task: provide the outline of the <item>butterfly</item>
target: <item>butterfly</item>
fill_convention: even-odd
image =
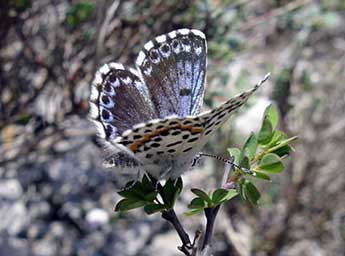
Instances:
[[[139,54],[136,61],[136,69],[125,68],[122,64],[116,63],[105,64],[97,72],[91,86],[89,118],[96,124],[98,133],[111,155],[107,159],[107,163],[116,168],[123,174],[130,174],[130,177],[141,177],[145,172],[159,180],[169,178],[175,179],[188,170],[191,166],[195,156],[207,142],[212,133],[218,129],[232,114],[236,110],[245,103],[250,96],[267,80],[268,75],[253,88],[235,97],[230,99],[213,110],[200,113],[200,108],[203,101],[207,60],[207,44],[205,34],[198,30],[184,28],[161,35],[146,43],[143,50]]]

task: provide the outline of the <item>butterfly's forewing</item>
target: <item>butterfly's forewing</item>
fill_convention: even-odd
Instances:
[[[144,49],[140,52],[136,62],[139,71],[148,88],[153,103],[160,118],[166,117],[170,115],[177,115],[181,117],[198,114],[203,100],[204,85],[206,70],[206,59],[207,49],[205,36],[200,30],[180,29],[157,37],[153,40],[145,44]]]
[[[264,78],[255,85],[255,87],[236,96],[227,101],[219,106],[219,107],[207,112],[203,113],[198,116],[202,121],[203,126],[204,130],[203,135],[203,140],[207,140],[209,136],[221,126],[224,122],[228,120],[235,110],[242,106],[255,91],[268,79],[269,75],[268,73]]]
[[[97,72],[91,88],[90,105],[90,117],[96,125],[99,133],[101,137],[108,141],[112,140],[123,133],[125,130],[130,129],[135,125],[139,123],[148,121],[157,117],[151,101],[148,95],[147,88],[137,75],[123,67],[123,65],[115,63],[109,63],[111,64],[106,64]]]

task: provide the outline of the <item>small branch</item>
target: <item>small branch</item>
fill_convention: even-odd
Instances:
[[[192,245],[190,241],[190,239],[188,235],[184,229],[177,216],[174,210],[172,209],[170,209],[170,210],[162,212],[162,218],[163,218],[172,224],[175,229],[177,232],[182,242],[182,246],[178,248],[180,249],[178,250],[182,251],[185,255],[189,256],[191,255],[190,251],[191,251],[193,246]]]
[[[207,247],[211,248],[211,244],[213,235],[214,223],[220,208],[220,205],[217,206],[213,208],[205,208],[204,213],[205,211],[206,223],[206,229],[204,238],[202,246],[202,250],[203,250]],[[228,181],[229,174],[233,171],[234,167],[233,163],[234,159],[232,156],[231,159],[225,162],[224,169],[223,177],[221,183],[221,187],[225,187],[229,186]]]
[[[192,256],[191,252],[193,248],[194,244],[192,246],[192,244],[188,235],[178,218],[173,208],[171,208],[171,209],[163,211],[161,214],[162,218],[166,220],[170,223],[171,223],[174,228],[178,234],[179,237],[182,242],[182,246],[181,246],[177,248],[187,256]],[[162,186],[153,176],[149,175],[151,182],[157,189],[163,200],[164,204],[168,203],[163,192],[163,188]]]
[[[220,208],[220,205],[217,206],[213,208],[205,208],[205,210],[204,210],[207,222],[206,225],[206,229],[204,239],[202,246],[202,249],[204,249],[208,246],[210,247],[212,239],[214,226],[215,220],[217,216],[218,212]]]

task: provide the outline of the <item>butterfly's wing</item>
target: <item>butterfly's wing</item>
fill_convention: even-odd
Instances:
[[[134,72],[126,69],[122,64],[113,63],[103,65],[96,74],[91,88],[90,105],[90,118],[95,124],[101,137],[108,141],[114,140],[116,137],[121,135],[125,130],[130,129],[135,125],[139,123],[148,121],[157,117],[155,110],[149,97],[147,89],[145,85]]]
[[[219,107],[201,114],[197,117],[202,120],[204,130],[202,136],[202,140],[206,143],[210,135],[220,127],[223,123],[227,121],[234,111],[241,107],[256,90],[270,77],[268,73],[263,79],[256,84],[253,88],[238,95],[230,99],[224,103],[219,106]]]
[[[143,175],[145,172],[143,167],[141,163],[136,159],[126,152],[124,151],[120,151],[116,152],[110,152],[110,154],[105,157],[103,165],[107,168],[119,167],[121,171],[120,173],[115,173],[116,177],[116,183],[122,187],[128,182],[130,181],[137,180],[141,179]]]
[[[157,119],[144,123],[136,125],[133,129],[128,130],[115,140],[116,143],[127,148],[128,151],[133,152],[134,156],[139,159],[146,171],[158,179],[170,177],[176,178],[180,175],[171,175],[179,169],[179,174],[181,174],[188,169],[191,159],[195,153],[192,151],[199,147],[198,146],[199,139],[203,131],[202,124],[199,119],[192,116],[185,117],[172,116],[162,119]]]
[[[191,116],[183,117],[173,116],[163,119],[152,120],[146,123],[138,124],[132,129],[126,131],[122,136],[117,138],[116,142],[126,147],[138,157],[149,172],[157,178],[162,178],[166,168],[169,177],[176,178],[188,169],[194,156],[204,145],[207,141],[209,136],[225,122],[232,114],[236,110],[245,103],[248,99],[258,88],[263,83],[267,80],[268,76],[263,79],[255,87],[229,100],[216,109],[201,114],[197,116]],[[162,168],[156,168],[157,166]]]
[[[198,115],[203,99],[205,78],[206,70],[206,62],[207,48],[205,35],[201,31],[192,29],[180,29],[157,37],[153,40],[145,44],[144,49],[140,52],[136,62],[137,68],[146,84],[150,94],[151,99],[160,118],[166,117],[170,115],[175,115],[183,117],[189,115]]]

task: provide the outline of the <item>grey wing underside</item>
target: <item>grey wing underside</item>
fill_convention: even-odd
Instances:
[[[144,49],[140,52],[136,62],[137,68],[148,89],[151,99],[160,118],[163,118],[172,115],[176,115],[182,117],[189,115],[198,115],[203,99],[206,70],[206,62],[207,48],[205,35],[200,30],[180,29],[157,37],[153,40],[145,44]]]
[[[121,135],[125,130],[131,129],[134,125],[157,118],[157,115],[148,94],[146,86],[134,72],[124,68],[123,64],[113,63],[106,64],[99,69],[92,84],[90,100],[90,112],[89,117],[95,124],[101,137],[108,141],[110,141]]]

